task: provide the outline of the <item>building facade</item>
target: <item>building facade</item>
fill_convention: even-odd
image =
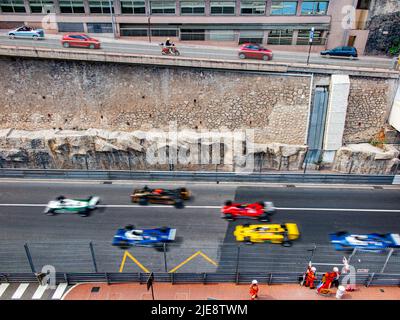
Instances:
[[[287,1],[265,0],[199,0],[195,1],[179,0],[106,0],[102,1],[82,0],[0,0],[0,29],[8,29],[25,23],[30,25],[44,28],[49,32],[69,32],[114,33],[118,36],[127,36],[137,38],[161,38],[169,37],[174,40],[189,41],[204,41],[230,44],[248,42],[256,42],[283,50],[295,50],[304,51],[309,49],[309,36],[311,28],[315,29],[312,49],[315,51],[342,45],[354,45],[362,54],[368,35],[368,30],[364,30],[368,12],[369,0],[295,0]],[[350,27],[346,27],[349,5],[357,9],[353,13],[357,20]]]

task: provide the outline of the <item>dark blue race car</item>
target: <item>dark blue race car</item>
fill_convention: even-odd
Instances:
[[[355,248],[365,250],[382,250],[388,248],[400,248],[400,235],[391,233],[383,234],[374,233],[368,234],[352,234],[343,231],[331,234],[330,235],[330,241],[334,246],[336,250],[350,250]]]
[[[165,243],[174,242],[176,234],[176,230],[168,227],[164,227],[151,229],[136,229],[134,225],[129,225],[124,228],[118,229],[113,239],[112,245],[117,246],[124,249],[133,246],[139,246],[160,247]]]

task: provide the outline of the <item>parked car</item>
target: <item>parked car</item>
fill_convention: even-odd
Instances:
[[[101,45],[99,40],[92,38],[85,34],[77,34],[73,33],[75,34],[65,34],[61,40],[61,44],[66,48],[71,47],[83,47],[93,49],[99,49]]]
[[[261,46],[257,44],[248,43],[244,43],[239,49],[238,55],[240,59],[244,59],[248,58],[253,59],[261,59],[267,61],[267,60],[271,60],[273,56],[272,51]]]
[[[321,55],[327,57],[348,57],[351,59],[357,58],[358,56],[357,49],[353,47],[347,46],[342,46],[327,50],[325,50],[320,52]]]
[[[40,39],[44,39],[45,35],[44,34],[44,30],[42,29],[35,29],[31,27],[27,26],[23,26],[16,29],[12,30],[8,32],[8,35],[10,39],[19,38],[30,38],[36,40]]]

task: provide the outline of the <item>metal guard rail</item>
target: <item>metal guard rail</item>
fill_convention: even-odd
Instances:
[[[59,179],[81,179],[104,180],[179,180],[202,181],[264,182],[297,183],[311,183],[366,184],[393,184],[394,175],[370,175],[348,174],[299,173],[247,173],[200,171],[140,171],[118,170],[71,170],[49,169],[18,169],[0,168],[0,178],[36,178]]]
[[[227,283],[246,284],[250,283],[253,279],[257,279],[259,283],[268,284],[282,284],[299,283],[299,278],[303,274],[295,272],[278,272],[274,273],[179,273],[154,273],[154,280],[157,282],[166,282],[174,284],[195,283],[209,284],[212,283]],[[149,275],[148,273],[120,273],[116,272],[104,273],[66,273],[58,272],[56,275],[56,283],[66,283],[73,285],[78,283],[97,282],[102,282],[110,284],[134,282],[145,283]],[[356,284],[367,286],[400,286],[400,274],[374,273],[356,273]],[[0,283],[20,283],[25,282],[32,283],[38,281],[34,273],[0,273]],[[317,274],[319,280],[323,274]]]

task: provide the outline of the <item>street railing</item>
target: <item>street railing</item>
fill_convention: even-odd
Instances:
[[[303,274],[294,272],[259,273],[251,272],[246,273],[154,273],[154,281],[175,284],[187,284],[198,283],[202,284],[221,283],[227,283],[246,284],[250,283],[253,279],[257,279],[259,283],[272,285],[275,284],[294,284],[299,283]],[[148,273],[56,273],[55,278],[55,284],[66,283],[69,285],[74,285],[80,283],[99,283],[99,282],[111,284],[124,283],[138,283],[145,284],[150,274]],[[362,273],[357,273],[355,278],[357,285],[370,286],[400,286],[400,274]],[[34,283],[39,281],[37,276],[33,273],[0,273],[0,283],[20,283],[25,282],[30,283]],[[317,273],[318,281],[323,275]],[[338,280],[341,281],[343,277]]]

